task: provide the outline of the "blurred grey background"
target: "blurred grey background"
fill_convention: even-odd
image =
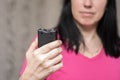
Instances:
[[[20,69],[23,62],[23,59],[28,48],[33,38],[36,33],[37,29],[41,27],[47,27],[45,28],[55,27],[58,21],[59,16],[60,14],[63,1],[64,0],[0,0],[0,80],[18,80],[19,76]],[[118,7],[120,4],[120,0],[117,0],[118,14],[118,23],[120,26],[120,8]],[[120,33],[120,27],[119,29],[119,35]]]

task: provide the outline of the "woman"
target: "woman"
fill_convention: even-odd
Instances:
[[[65,0],[63,9],[60,20],[58,25],[58,29],[60,37],[60,40],[57,40],[49,43],[41,47],[36,49],[37,45],[38,45],[37,38],[33,42],[28,50],[26,54],[26,59],[22,68],[20,80],[72,80],[120,80],[120,75],[119,77],[120,71],[120,46],[119,37],[117,31],[116,7],[116,5],[115,0]]]

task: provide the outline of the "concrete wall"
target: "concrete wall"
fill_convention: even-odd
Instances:
[[[62,0],[0,0],[0,80],[18,80],[19,74],[20,69],[22,64],[25,53],[32,40],[32,39],[36,33],[36,30],[41,27],[47,27],[45,28],[54,27],[56,24],[57,23],[61,8]],[[120,19],[120,15],[118,14],[118,18],[119,19]],[[120,1],[118,0],[118,6],[120,3]],[[120,9],[118,9],[118,12],[119,13],[120,13]],[[119,27],[119,31],[120,33],[120,29]]]
[[[116,0],[117,2],[117,8],[118,12],[117,10],[118,15],[117,13],[118,17],[117,15],[118,21],[118,27],[119,37],[120,35],[120,5],[119,7],[120,3],[120,0]]]

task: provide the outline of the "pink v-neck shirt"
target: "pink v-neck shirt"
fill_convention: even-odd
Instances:
[[[70,51],[68,52],[62,45],[63,51],[62,53],[63,57],[62,61],[63,63],[63,67],[59,70],[49,75],[47,79],[45,80],[120,80],[120,58],[113,58],[105,55],[105,53],[104,49],[101,49],[101,50],[98,55],[92,58],[88,58],[79,53],[77,56],[74,52]],[[21,71],[21,75],[24,71],[26,66],[26,61],[25,59],[23,66],[22,70]]]

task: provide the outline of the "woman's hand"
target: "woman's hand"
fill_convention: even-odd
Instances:
[[[23,74],[22,75],[20,80],[43,80],[49,75],[59,69],[63,66],[62,61],[61,63],[62,58],[61,51],[62,53],[62,48],[60,47],[62,43],[60,40],[57,40],[49,43],[37,49],[36,48],[38,45],[38,40],[36,37],[36,39],[31,45],[26,54],[27,65],[25,70]]]

